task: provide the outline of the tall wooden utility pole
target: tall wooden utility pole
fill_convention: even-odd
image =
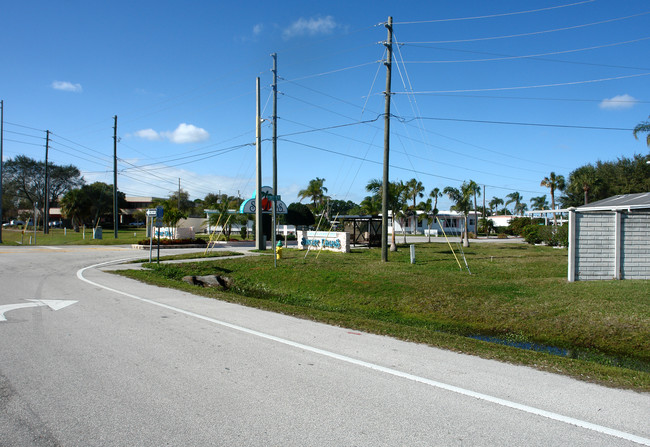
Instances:
[[[261,194],[262,171],[261,142],[261,126],[260,91],[260,79],[258,76],[256,79],[256,190],[255,209],[256,215],[255,226],[256,232],[255,237],[257,250],[265,250],[267,245],[263,243],[262,199]]]
[[[114,118],[114,128],[113,126],[114,133],[113,137],[114,141],[114,166],[113,199],[114,230],[114,238],[117,239],[118,237],[118,213],[119,215],[117,192],[117,114]]]
[[[2,162],[3,156],[3,126],[4,120],[3,116],[4,110],[3,100],[0,100],[0,245],[2,242],[2,210],[3,212],[2,204],[3,194],[2,183],[3,161]]]
[[[49,234],[49,176],[48,161],[49,143],[49,139],[50,131],[46,130],[45,170],[44,201],[44,206],[43,229],[43,234]]]
[[[384,133],[384,151],[383,172],[382,195],[382,262],[388,262],[388,246],[387,242],[388,236],[388,205],[389,183],[389,158],[390,136],[390,112],[392,53],[392,17],[388,17],[388,21],[386,25],[388,32],[387,42],[385,44],[387,49],[386,72],[385,110]],[[395,231],[394,224],[393,231]]]
[[[273,67],[272,71],[273,75],[273,83],[272,87],[273,91],[273,114],[272,119],[273,123],[272,132],[272,153],[273,175],[273,195],[274,197],[272,203],[272,243],[274,254],[277,249],[276,244],[276,214],[278,190],[277,187],[277,54],[273,52]],[[274,255],[274,266],[277,266],[277,257]]]

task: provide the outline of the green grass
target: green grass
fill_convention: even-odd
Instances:
[[[261,308],[483,356],[536,367],[610,385],[650,391],[650,281],[602,281],[567,283],[567,250],[521,245],[499,244],[474,244],[465,252],[472,274],[459,268],[449,248],[442,244],[421,244],[416,247],[417,264],[410,264],[408,247],[401,247],[397,253],[390,253],[388,263],[381,263],[379,250],[357,250],[347,254],[311,252],[305,259],[305,252],[285,249],[283,258],[274,269],[272,258],[265,256],[170,265],[150,266],[153,270],[119,272],[138,279]],[[185,275],[215,274],[225,274],[233,278],[237,288],[227,293],[187,285],[179,281]],[[567,358],[473,339],[473,335],[493,336],[506,340],[528,342],[561,348],[570,352]]]
[[[208,253],[197,252],[172,255],[160,256],[159,261],[182,260],[216,258],[234,256],[242,256],[243,253],[227,251],[212,251]],[[148,257],[146,258],[130,261],[127,263],[148,263],[149,261]],[[153,259],[157,259],[156,255],[153,255]]]
[[[103,229],[103,239],[92,239],[92,230],[87,228],[84,235],[81,231],[77,233],[70,229],[67,230],[56,228],[50,230],[49,234],[45,235],[42,230],[37,230],[35,235],[33,229],[27,230],[23,235],[20,229],[10,228],[2,228],[2,237],[3,245],[30,245],[30,237],[32,245],[102,245],[135,244],[146,237],[146,230],[137,228],[135,229],[118,229],[118,239],[115,239],[113,230]]]

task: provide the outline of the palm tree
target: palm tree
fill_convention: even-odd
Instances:
[[[381,212],[382,204],[379,196],[375,195],[371,196],[366,196],[360,204],[360,206],[362,213],[370,215],[376,215]]]
[[[525,203],[522,202],[515,206],[515,212],[523,216],[526,211],[527,211],[528,207],[526,203]]]
[[[418,179],[413,178],[406,183],[406,189],[407,187],[406,193],[409,199],[413,199],[413,209],[417,208],[416,207],[416,203],[417,197],[423,198],[425,189],[421,181],[416,180]]]
[[[550,188],[551,205],[553,210],[555,210],[555,190],[562,191],[565,189],[565,178],[561,175],[557,175],[552,171],[549,176],[544,178],[539,185]],[[557,226],[557,217],[555,212],[553,215],[554,226]]]
[[[60,202],[62,214],[67,218],[71,219],[75,231],[79,231],[79,227],[83,224],[88,215],[88,211],[89,205],[86,194],[84,194],[82,190],[78,188],[79,189],[73,189],[69,191],[61,198]]]
[[[394,222],[402,207],[401,199],[405,196],[403,193],[405,186],[403,182],[390,182],[388,186],[388,198],[387,196],[388,207],[391,212],[393,221]],[[383,181],[380,179],[372,179],[366,186],[366,190],[378,198],[381,199]],[[393,223],[393,229],[391,239],[391,244],[390,251],[397,251],[397,248],[395,238],[395,226]]]
[[[493,212],[493,210],[497,210],[498,213],[498,206],[504,204],[504,200],[500,198],[494,197],[493,197],[491,201],[489,202],[490,210],[491,215]]]
[[[589,200],[589,193],[598,185],[598,180],[595,167],[591,165],[586,165],[579,168],[570,175],[569,184],[569,190],[575,193],[582,189],[584,196],[584,204],[587,204]]]
[[[469,241],[467,231],[467,224],[469,211],[471,207],[471,201],[472,191],[468,182],[464,182],[459,189],[451,187],[445,187],[443,191],[454,204],[450,209],[462,212],[464,217],[463,247],[469,247]]]
[[[516,214],[516,211],[520,204],[523,200],[523,196],[518,192],[515,191],[505,196],[509,199],[508,200],[504,202],[506,206],[514,202],[513,215]]]
[[[327,192],[327,188],[323,186],[325,179],[316,177],[318,178],[310,180],[307,188],[298,192],[298,197],[301,201],[306,198],[308,198],[312,200],[313,211],[315,211],[321,207],[322,207],[326,197],[325,194]]]
[[[425,208],[428,224],[428,228],[429,232],[428,237],[428,242],[430,242],[430,234],[431,224],[434,220],[438,214],[438,210],[437,206],[438,198],[442,197],[443,195],[439,188],[436,187],[430,192],[429,197],[430,197],[427,201],[427,208]],[[431,208],[431,199],[435,200]]]
[[[532,208],[536,210],[543,210],[547,208],[548,206],[548,202],[546,198],[546,195],[541,195],[543,196],[533,197],[530,199],[531,205]]]
[[[470,189],[473,196],[474,206],[474,214],[475,232],[477,237],[478,235],[478,228],[477,207],[477,203],[476,198],[478,194],[479,197],[481,193],[480,191],[480,187],[477,183],[472,180],[470,180],[468,185]]]
[[[633,130],[633,134],[636,140],[637,138],[638,140],[638,134],[641,133],[645,133],[647,134],[646,138],[646,142],[649,147],[650,145],[650,120],[647,120],[637,124]]]
[[[434,215],[438,214],[437,213],[437,206],[438,198],[442,197],[443,195],[439,188],[435,187],[430,193],[429,196],[434,199],[434,203],[433,207]]]

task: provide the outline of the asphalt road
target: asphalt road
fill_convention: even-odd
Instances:
[[[0,376],[0,446],[436,446],[511,446],[516,445],[625,446],[650,445],[650,394],[610,389],[548,373],[298,319],[141,284],[103,271],[107,266],[91,267],[119,259],[142,257],[144,253],[121,247],[0,247],[0,317]]]

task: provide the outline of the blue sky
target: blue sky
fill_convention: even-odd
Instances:
[[[487,200],[519,191],[526,200],[549,192],[539,182],[552,171],[565,176],[583,164],[649,153],[644,141],[634,139],[630,129],[650,115],[650,4],[645,0],[488,1],[421,2],[351,1],[309,2],[119,1],[4,2],[0,9],[3,21],[0,97],[4,102],[4,160],[21,154],[44,160],[45,129],[53,133],[50,154],[53,163],[78,165],[87,181],[112,182],[113,116],[118,115],[118,187],[128,195],[167,196],[180,185],[195,199],[214,191],[250,198],[255,184],[255,78],[261,77],[263,176],[263,184],[272,184],[271,147],[271,53],[278,53],[279,96],[278,101],[278,186],[284,202],[291,203],[312,178],[324,178],[330,197],[361,202],[368,181],[382,176],[386,28],[382,24],[392,15],[394,23],[390,176],[393,181],[418,178],[429,192],[433,187],[457,186],[469,178],[486,187]],[[438,208],[449,208],[449,200],[442,198]]]

